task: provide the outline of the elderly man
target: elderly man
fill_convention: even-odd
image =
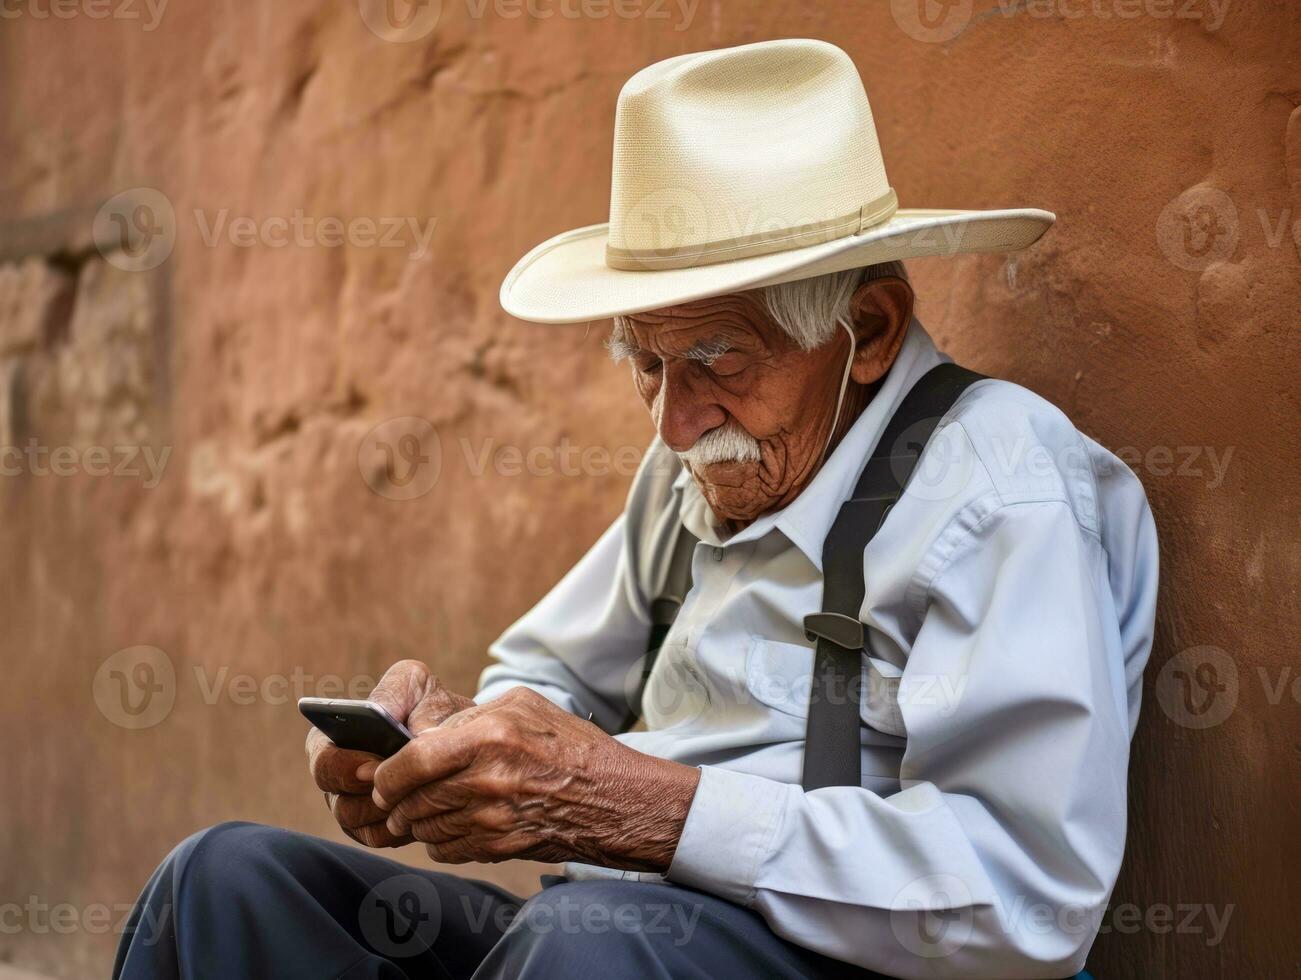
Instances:
[[[421,662],[393,666],[372,695],[417,736],[387,760],[338,748],[315,729],[307,741],[312,771],[342,829],[368,849],[422,842],[433,861],[457,863],[525,858],[566,864],[538,895],[523,901],[485,883],[399,865],[365,851],[252,824],[226,824],[190,838],[154,874],[119,955],[117,976],[492,977],[1067,977],[1082,969],[1120,866],[1125,836],[1127,760],[1154,617],[1157,541],[1144,494],[1134,475],[1039,396],[947,365],[913,315],[914,294],[899,259],[915,255],[1027,248],[1053,221],[1047,211],[902,211],[888,185],[863,87],[845,53],[818,41],[779,41],[676,58],[641,71],[622,90],[617,120],[610,223],[556,237],[524,257],[502,286],[503,305],[518,316],[550,323],[615,317],[610,353],[627,367],[658,432],[619,518],[553,591],[500,638],[475,698],[445,689]]]

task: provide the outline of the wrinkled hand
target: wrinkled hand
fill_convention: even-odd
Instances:
[[[372,848],[395,847],[413,842],[410,834],[392,834],[386,827],[387,812],[377,807],[371,797],[375,769],[381,760],[372,754],[339,748],[314,726],[308,733],[306,744],[310,770],[317,785],[324,793],[327,804],[344,833],[361,844]],[[368,699],[381,705],[396,719],[404,723],[414,735],[437,726],[456,713],[473,705],[473,701],[446,689],[423,663],[407,659],[396,664],[387,671]]]
[[[518,858],[555,862],[577,860],[629,869],[665,871],[672,859],[699,779],[699,770],[632,750],[590,723],[559,708],[534,691],[520,687],[491,702],[462,711],[417,738],[379,766],[375,774],[373,805],[389,813],[385,832],[396,839],[412,837],[425,843],[430,857],[439,862],[496,861]]]

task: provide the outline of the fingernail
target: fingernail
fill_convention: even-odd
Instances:
[[[397,824],[398,823],[396,815],[391,815],[386,822],[386,827],[391,835],[395,837],[401,836],[401,832]]]
[[[391,809],[379,792],[378,789],[372,789],[372,798],[377,807],[386,811]]]
[[[376,770],[378,767],[378,763],[374,761],[369,761],[360,765],[356,772],[356,778],[363,781],[372,781]]]

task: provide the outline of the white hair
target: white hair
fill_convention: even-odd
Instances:
[[[850,301],[857,288],[864,283],[888,277],[895,277],[908,281],[908,276],[902,262],[896,260],[761,288],[757,291],[764,308],[777,324],[804,350],[814,350],[831,340],[840,321],[850,322]]]
[[[831,340],[839,321],[850,322],[850,301],[857,288],[863,283],[894,276],[907,281],[908,275],[902,262],[896,260],[760,288],[753,292],[771,318],[802,350],[814,350]],[[626,317],[614,317],[614,332],[607,345],[613,358],[620,360],[634,352],[635,344],[631,343],[631,329]],[[709,351],[702,351],[692,355],[708,362]]]

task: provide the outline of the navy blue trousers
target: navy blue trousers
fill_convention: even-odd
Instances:
[[[176,848],[153,874],[136,906],[118,952],[113,976],[125,980],[197,980],[204,978],[343,980],[417,978],[686,978],[742,980],[746,978],[877,978],[876,974],[819,955],[778,938],[758,914],[711,895],[674,885],[616,881],[569,882],[558,878],[530,899],[523,900],[489,884],[444,873],[413,869],[370,852],[279,829],[248,823],[225,823],[192,836]]]

